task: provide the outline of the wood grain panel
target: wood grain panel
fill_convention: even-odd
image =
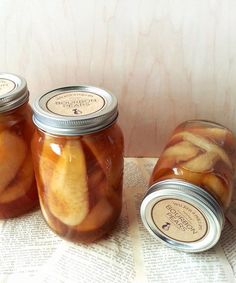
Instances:
[[[0,0],[0,70],[21,74],[27,79],[31,94],[31,101],[38,95],[57,87],[78,84],[91,84],[111,90],[118,96],[120,107],[120,123],[125,133],[126,145],[126,155],[131,156],[158,156],[170,133],[177,124],[187,119],[200,118],[214,120],[236,130],[236,101],[235,97],[236,87],[236,0],[178,0],[174,1],[148,0],[79,0],[56,0],[52,1],[42,0]]]

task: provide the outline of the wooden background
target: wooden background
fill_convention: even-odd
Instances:
[[[177,124],[187,119],[198,118],[210,119],[225,124],[236,132],[236,0],[178,0],[174,1],[160,0],[59,0],[52,1],[44,0],[0,0],[0,70],[18,73],[26,78],[31,92],[31,101],[38,95],[57,87],[78,84],[90,84],[109,89],[119,97],[120,123],[124,131],[126,142],[126,156],[158,156],[170,133]]]

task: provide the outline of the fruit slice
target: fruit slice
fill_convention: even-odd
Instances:
[[[207,137],[216,141],[217,142],[224,142],[224,141],[226,138],[228,132],[230,132],[227,129],[214,127],[208,127],[204,128],[200,127],[196,127],[194,128],[190,128],[189,131],[190,131],[194,134],[196,134],[202,136]]]
[[[174,168],[178,163],[182,161],[186,161],[196,156],[200,150],[200,149],[196,147],[190,143],[186,141],[181,141],[176,144],[169,147],[165,149],[157,163],[154,169],[155,172],[157,172],[157,176],[161,176],[166,173],[164,172],[167,170]]]
[[[202,173],[207,172],[213,169],[214,165],[218,158],[218,155],[214,152],[205,152],[191,160],[183,163],[181,166],[182,167],[187,170],[194,172]]]
[[[186,131],[184,131],[177,134],[176,135],[181,136],[184,140],[189,142],[198,147],[208,152],[212,152],[217,154],[228,166],[231,170],[232,168],[232,163],[229,158],[225,151],[217,145],[211,142],[206,138],[196,135]],[[175,136],[174,134],[174,136],[173,139]]]
[[[174,158],[176,163],[178,163],[181,161],[185,161],[190,159],[194,157],[198,154],[199,150],[199,148],[198,148],[187,141],[182,141],[166,149],[163,153],[163,158],[167,158],[169,157]]]
[[[218,197],[222,203],[223,203],[224,207],[228,207],[229,204],[231,199],[231,194],[229,194],[229,190],[225,187],[223,183],[220,179],[220,178],[212,174],[207,174],[204,178],[202,182],[204,186],[206,186],[208,190]]]
[[[84,154],[86,160],[87,170],[87,182],[89,193],[89,201],[90,209],[98,202],[101,197],[106,197],[109,193],[110,191],[108,183],[107,178],[104,171],[91,150],[86,144],[81,142],[82,146],[83,146]]]
[[[89,195],[89,200],[90,208],[94,206],[100,199],[101,197],[108,196],[110,189],[109,191],[107,180],[105,175],[103,171],[99,165],[98,169],[93,171],[92,174],[88,174],[88,178],[87,183],[88,181]]]
[[[193,172],[188,171],[190,170],[186,170],[183,168],[175,168],[176,178],[180,179],[179,178],[184,180],[184,181],[192,183],[196,185],[201,185],[202,178],[202,174],[201,173]]]
[[[25,158],[27,149],[26,145],[23,140],[15,134],[7,130],[0,133],[0,193],[6,188],[9,183],[13,180],[22,164]]]
[[[170,170],[160,176],[158,176],[158,181],[169,179],[180,179],[184,181],[189,182],[196,185],[200,186],[201,184],[202,178],[202,174],[189,171],[179,167],[174,167],[170,172]],[[157,178],[154,178],[150,180],[153,182],[152,184],[157,181]]]
[[[40,154],[39,163],[39,172],[42,183],[46,188],[49,186],[53,172],[54,169],[62,150],[61,149],[60,144],[59,146],[58,141],[56,142],[54,137],[47,135],[45,135],[43,143],[42,150]]]
[[[89,231],[98,229],[103,226],[106,222],[108,222],[111,218],[113,214],[113,209],[111,205],[106,198],[102,198],[91,211],[86,218],[81,224],[76,227],[78,231]]]
[[[16,176],[15,180],[13,180],[10,184],[0,195],[0,203],[5,203],[13,201],[19,198],[25,194],[31,187],[34,178],[33,167],[32,162],[30,154],[25,160],[22,166],[22,167]]]
[[[83,151],[81,144],[79,140],[71,140],[66,142],[66,143],[59,159],[55,167],[51,180],[50,185],[46,192],[46,196],[48,203],[49,208],[52,214],[56,217],[62,222],[68,225],[77,225],[81,223],[87,215],[89,210],[89,199],[87,182],[86,165],[85,159]]]
[[[0,132],[5,131],[3,130],[8,130],[20,123],[23,119],[24,118],[20,115],[17,115],[15,112],[14,114],[10,114],[2,115],[0,118]]]
[[[120,181],[123,175],[123,137],[118,127],[114,128],[106,129],[105,133],[98,134],[85,136],[82,140],[84,144],[89,147],[91,151],[94,155],[97,160],[104,171],[106,175],[109,186],[110,186],[116,190],[119,187]]]

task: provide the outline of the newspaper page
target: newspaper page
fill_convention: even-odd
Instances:
[[[231,222],[226,223],[220,242],[217,246],[208,251],[197,254],[190,254],[177,251],[165,246],[148,233],[142,224],[139,212],[140,204],[147,187],[148,181],[156,159],[144,158],[126,158],[125,165],[123,209],[120,218],[114,230],[105,238],[95,243],[85,245],[67,242],[56,235],[50,230],[43,219],[40,210],[16,219],[0,222],[0,282],[73,282],[110,282],[120,282],[124,283],[139,282],[207,282],[236,282],[236,232],[231,223],[236,217],[233,213],[235,207],[230,210]]]

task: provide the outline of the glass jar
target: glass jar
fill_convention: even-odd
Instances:
[[[62,88],[51,91],[42,96],[35,102],[33,119],[35,124],[38,128],[35,133],[32,143],[34,165],[42,212],[47,223],[51,229],[59,235],[69,240],[79,242],[91,242],[100,238],[112,229],[121,212],[122,203],[123,157],[124,144],[122,132],[116,122],[118,116],[117,99],[111,93],[95,87],[87,86],[63,87]]]
[[[38,206],[38,198],[36,186],[33,169],[32,158],[30,148],[30,144],[33,132],[32,111],[28,103],[29,94],[26,82],[24,78],[8,73],[0,73],[0,177],[0,219],[5,219],[15,217],[27,212]]]
[[[144,224],[150,232],[170,246],[180,250],[192,252],[197,252],[209,249],[216,244],[219,239],[224,223],[224,214],[230,203],[232,197],[235,168],[236,141],[235,138],[230,130],[216,123],[200,120],[191,120],[183,123],[176,128],[155,166],[150,181],[150,187],[141,204],[141,215]]]

